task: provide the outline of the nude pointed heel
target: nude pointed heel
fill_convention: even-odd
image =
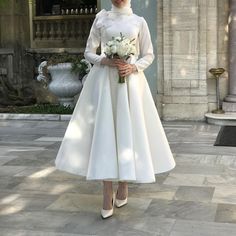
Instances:
[[[128,203],[128,198],[127,198],[123,200],[115,199],[115,206],[118,208],[120,208],[124,206]]]
[[[102,209],[101,211],[101,215],[102,219],[106,219],[112,216],[114,211],[115,198],[115,194],[113,194],[112,203],[112,208],[113,209],[107,210]]]

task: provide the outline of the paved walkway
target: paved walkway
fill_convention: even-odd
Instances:
[[[236,148],[228,147],[214,147],[213,144],[220,127],[203,123],[185,122],[165,122],[164,126],[177,162],[177,167],[170,173],[159,175],[155,184],[131,184],[129,204],[121,209],[115,209],[115,215],[104,222],[99,215],[101,204],[101,182],[86,182],[83,178],[58,171],[54,167],[54,161],[62,136],[69,121],[8,121],[0,120],[0,236],[59,236],[92,235],[111,236],[115,235],[124,236],[132,235],[139,236],[231,236],[236,235]]]

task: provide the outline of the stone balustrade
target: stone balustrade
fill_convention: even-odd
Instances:
[[[96,15],[71,15],[69,16],[42,16],[34,17],[33,22],[33,46],[37,48],[53,48],[57,47],[84,48],[86,44],[87,37],[88,37],[91,26]]]

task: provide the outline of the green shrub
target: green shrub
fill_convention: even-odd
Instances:
[[[1,110],[0,109],[0,113],[18,113],[35,114],[72,114],[74,109],[69,106],[58,105],[48,104],[36,104],[38,105],[28,106],[20,106],[8,107]]]

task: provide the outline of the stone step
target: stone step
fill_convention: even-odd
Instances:
[[[227,125],[236,126],[236,112],[227,112],[223,114],[206,113],[205,116],[207,123],[211,124],[220,125],[222,126]]]

